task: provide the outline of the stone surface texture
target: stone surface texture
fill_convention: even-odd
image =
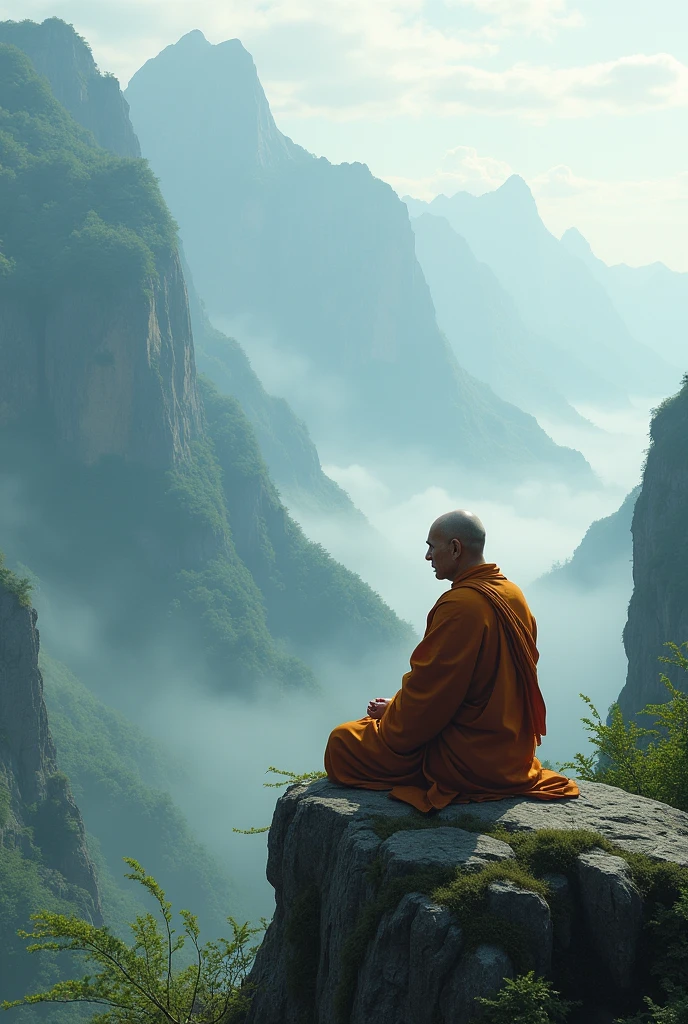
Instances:
[[[578,859],[578,875],[580,886],[580,895],[593,946],[606,965],[615,985],[622,990],[631,989],[635,956],[642,923],[642,898],[631,879],[627,863],[621,858],[599,851],[593,851],[582,855]]]
[[[672,398],[664,402],[655,413],[650,430],[651,442],[644,471],[640,494],[635,505],[632,523],[633,551],[633,590],[624,631],[624,643],[628,661],[627,680],[618,700],[622,710],[629,718],[649,703],[659,703],[668,700],[667,691],[659,677],[663,671],[673,684],[685,692],[688,688],[688,675],[678,668],[657,661],[670,653],[664,645],[669,641],[679,645],[688,641],[688,606],[686,582],[688,575],[688,546],[684,540],[688,505],[688,375],[681,390]]]
[[[474,944],[464,934],[457,916],[422,893],[400,891],[399,899],[385,907],[353,973],[345,974],[344,947],[383,882],[402,885],[404,876],[432,868],[478,870],[485,864],[511,860],[510,846],[473,830],[498,825],[511,832],[546,829],[583,829],[596,831],[621,848],[688,866],[688,813],[602,785],[582,783],[580,799],[547,803],[521,798],[447,808],[438,814],[440,828],[414,829],[418,813],[380,793],[340,788],[324,780],[305,786],[294,786],[278,801],[269,837],[268,878],[275,889],[276,911],[259,952],[250,980],[256,987],[249,1024],[370,1024],[466,1024],[481,1011],[474,998],[495,994],[505,978],[517,974],[506,950],[492,944]],[[547,975],[553,951],[570,949],[574,917],[599,956],[609,984],[622,991],[627,986],[636,952],[642,905],[622,859],[598,851],[580,857],[575,878],[553,875],[549,879],[558,906],[554,915],[543,897],[510,881],[493,881],[488,891],[489,910],[522,936],[524,954],[536,971]],[[290,925],[292,910],[310,891],[316,913],[318,938],[307,984],[295,969],[300,954]],[[385,840],[375,832],[375,818],[393,818],[400,829]]]
[[[11,369],[0,380],[0,428],[35,420],[48,421],[59,452],[87,466],[111,455],[155,469],[168,469],[188,454],[190,442],[201,433],[202,416],[198,397],[192,335],[185,285],[178,254],[159,259],[158,276],[147,289],[115,287],[105,296],[86,289],[67,289],[48,308],[31,309],[26,301],[8,302],[0,312],[0,360]]]
[[[0,723],[11,723],[11,729],[0,728],[0,788],[9,793],[9,806],[0,808],[0,846],[20,848],[26,857],[36,860],[45,870],[45,880],[64,896],[66,889],[85,915],[98,924],[103,923],[95,870],[87,848],[84,824],[65,776],[58,771],[55,747],[50,733],[43,693],[43,683],[38,664],[39,639],[34,609],[21,604],[16,595],[0,583]]]

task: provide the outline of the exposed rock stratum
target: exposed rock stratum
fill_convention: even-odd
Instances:
[[[517,969],[506,941],[475,941],[454,912],[426,893],[397,889],[356,951],[351,942],[382,891],[408,876],[439,869],[481,870],[485,865],[512,861],[515,855],[509,843],[481,832],[500,827],[510,833],[546,830],[592,830],[623,852],[640,853],[653,860],[688,865],[688,813],[600,784],[582,783],[580,799],[547,803],[517,797],[484,804],[448,807],[435,817],[433,828],[419,828],[419,813],[378,793],[345,789],[324,781],[293,787],[278,801],[269,837],[268,878],[276,892],[276,912],[260,950],[250,979],[256,988],[249,1020],[253,1024],[433,1024],[465,1024],[481,1015],[475,996],[492,996]],[[546,976],[552,973],[553,957],[563,955],[574,967],[578,948],[591,951],[599,970],[600,988],[623,995],[632,989],[643,915],[642,899],[624,858],[600,849],[580,854],[567,874],[547,876],[549,897],[506,880],[493,880],[487,892],[487,911],[503,925],[504,935],[520,935],[522,964]]]

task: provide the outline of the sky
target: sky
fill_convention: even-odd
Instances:
[[[360,160],[400,192],[424,199],[465,189],[478,194],[499,186],[513,172],[521,174],[531,186],[546,224],[558,236],[569,226],[578,226],[602,260],[639,265],[659,260],[688,273],[688,53],[688,4],[681,0],[547,0],[139,0],[12,0],[0,4],[1,19],[62,17],[88,39],[101,69],[118,75],[123,86],[143,62],[192,29],[200,28],[213,44],[237,36],[252,53],[279,127],[301,145],[336,162]]]

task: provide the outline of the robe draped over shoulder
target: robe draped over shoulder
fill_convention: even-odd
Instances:
[[[555,772],[543,769],[534,751],[545,731],[545,706],[537,681],[536,623],[519,588],[507,579],[494,564],[482,564],[463,573],[430,611],[424,636],[410,658],[411,669],[380,720],[368,718],[342,724],[331,733],[325,754],[325,768],[330,779],[343,785],[391,791],[391,795],[425,812],[455,803],[498,799],[519,794],[546,800],[579,795],[576,783]]]

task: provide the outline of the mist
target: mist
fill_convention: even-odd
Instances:
[[[369,699],[396,693],[428,613],[447,586],[425,561],[427,529],[453,507],[476,512],[487,528],[486,558],[522,587],[537,619],[541,683],[549,711],[541,756],[556,765],[587,749],[581,691],[605,714],[625,683],[627,664],[621,639],[632,589],[631,540],[580,584],[561,571],[595,521],[615,513],[642,476],[651,413],[682,369],[665,360],[688,320],[685,280],[666,268],[671,288],[638,288],[624,271],[623,315],[594,272],[546,229],[527,181],[508,167],[498,192],[437,198],[461,236],[452,267],[438,248],[434,285],[400,194],[371,171],[366,146],[332,164],[328,129],[315,155],[283,132],[284,107],[271,110],[269,94],[290,95],[312,128],[321,115],[269,77],[239,39],[212,42],[198,29],[179,39],[131,38],[130,19],[122,19],[123,47],[149,48],[125,95],[76,27],[52,18],[44,24],[2,22],[0,113],[13,128],[0,134],[1,162],[11,168],[0,207],[0,282],[8,311],[0,334],[0,546],[11,569],[31,574],[57,755],[104,861],[104,893],[126,854],[139,860],[215,929],[219,910],[256,921],[273,913],[273,892],[265,877],[266,837],[235,832],[269,825],[279,793],[268,767],[299,773],[321,770],[329,732],[343,721],[364,717]],[[415,113],[404,129],[404,146],[420,158],[424,144]],[[664,337],[634,338],[632,320],[654,326],[661,305]],[[365,129],[379,137],[384,103]],[[15,722],[25,750],[37,742]],[[400,165],[387,180],[413,181]],[[287,63],[301,51],[279,44]],[[335,116],[343,132],[357,120]],[[450,123],[432,115],[433,132]]]
[[[483,495],[480,483],[465,475],[458,487],[447,465],[434,468],[438,481],[451,481],[402,498],[376,475],[373,465],[325,466],[327,473],[348,492],[369,522],[361,525],[290,508],[309,536],[362,576],[421,635],[428,611],[447,585],[437,581],[424,557],[426,532],[434,517],[453,507],[467,507],[481,515],[488,533],[487,557],[524,588],[538,620],[541,684],[548,708],[548,731],[539,754],[557,764],[588,748],[585,730],[579,719],[586,712],[578,693],[590,695],[603,715],[624,684],[627,662],[620,637],[632,588],[630,561],[595,588],[560,587],[554,600],[535,583],[553,564],[568,559],[592,521],[614,512],[639,478],[647,442],[648,421],[653,400],[612,415],[587,407],[584,414],[602,428],[585,453],[604,482],[601,489],[587,493],[528,480],[505,492],[502,503]],[[237,834],[231,830],[268,826],[279,790],[263,786],[279,779],[265,773],[270,765],[299,773],[320,769],[329,731],[341,721],[362,717],[369,698],[394,694],[411,652],[398,650],[368,661],[358,673],[348,673],[315,647],[308,657],[316,672],[320,693],[285,696],[263,695],[252,701],[214,696],[193,677],[165,666],[165,687],[139,710],[140,724],[185,763],[185,776],[174,795],[200,837],[228,867],[254,919],[273,913],[272,890],[265,878],[266,836]]]

